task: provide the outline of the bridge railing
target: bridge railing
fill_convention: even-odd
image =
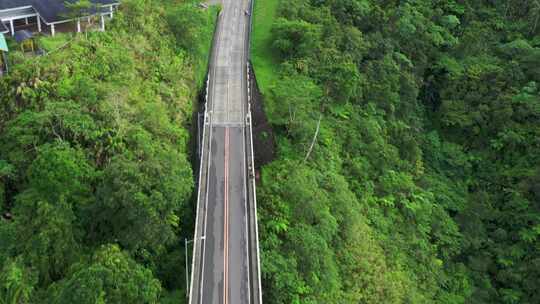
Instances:
[[[215,77],[214,61],[216,41],[217,37],[214,35],[212,43],[212,49],[209,59],[205,96],[202,138],[200,141],[200,161],[198,181],[198,191],[196,211],[195,231],[193,242],[193,250],[191,270],[191,276],[189,294],[189,304],[199,304],[202,291],[202,275],[204,268],[203,261],[205,246],[205,234],[206,220],[207,201],[206,197],[208,180],[208,172],[209,160],[210,154],[206,151],[210,151],[212,130],[211,126],[212,120],[212,114],[209,110],[212,101],[209,92]],[[217,18],[215,29],[219,28],[221,21],[221,12]]]
[[[253,304],[262,304],[261,270],[260,269],[260,253],[258,228],[257,207],[256,185],[253,138],[253,125],[251,112],[252,96],[252,83],[250,69],[251,71],[250,61],[251,55],[250,51],[251,45],[252,21],[254,9],[254,0],[249,0],[249,11],[247,27],[248,34],[246,39],[245,52],[247,55],[245,65],[246,76],[244,77],[245,81],[246,99],[246,144],[247,148],[246,155],[247,159],[246,161],[247,165],[248,197],[249,207],[248,214],[250,222],[249,237],[250,242],[251,284],[251,299]]]
[[[250,250],[250,265],[251,287],[250,285],[252,304],[262,304],[261,276],[260,275],[260,255],[258,229],[257,208],[255,169],[254,161],[252,127],[251,115],[248,113],[246,120],[246,126],[247,130],[246,135],[247,151],[247,171],[248,205],[249,230]]]

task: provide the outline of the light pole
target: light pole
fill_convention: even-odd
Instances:
[[[194,242],[195,239],[191,240],[188,240],[186,237],[185,239],[185,266],[186,272],[185,270],[186,280],[186,298],[189,298],[189,277],[188,254],[187,250],[188,244]],[[204,240],[205,239],[205,235],[200,238],[200,240]]]

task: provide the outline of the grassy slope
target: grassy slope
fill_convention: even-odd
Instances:
[[[272,42],[271,31],[272,25],[274,21],[278,6],[280,0],[255,0],[252,37],[251,40],[251,52],[252,60],[260,89],[263,94],[266,94],[269,88],[274,81],[277,74],[278,60],[271,48]]]
[[[44,35],[39,37],[39,46],[45,50],[45,52],[57,51],[58,49],[59,48],[63,46],[67,43],[72,39],[72,34],[70,33],[60,33],[53,37]]]

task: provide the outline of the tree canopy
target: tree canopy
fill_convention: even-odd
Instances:
[[[125,0],[104,32],[90,32],[85,35],[60,33],[55,37],[39,37],[37,43],[67,41],[64,46],[40,57],[25,57],[13,52],[9,54],[12,70],[0,80],[0,276],[0,303],[160,303],[170,297],[183,298],[184,258],[179,237],[190,235],[192,193],[194,186],[189,143],[192,114],[202,79],[197,70],[204,70],[216,16],[217,8],[199,9],[191,2]],[[75,1],[69,4],[70,13],[80,16],[90,5],[89,1]],[[177,35],[176,20],[182,20],[183,26],[193,36],[186,40]]]
[[[267,303],[539,303],[535,284],[539,281],[539,223],[540,125],[537,63],[539,35],[537,1],[466,1],[276,0],[256,2],[253,41],[255,72],[264,96],[264,105],[276,137],[277,159],[262,168],[259,192],[264,286]],[[263,18],[274,7],[276,11],[271,29]],[[320,131],[312,151],[309,147],[320,118]],[[271,48],[271,52],[260,52],[263,47]],[[277,62],[271,74],[267,68]],[[313,153],[304,162],[307,150]]]

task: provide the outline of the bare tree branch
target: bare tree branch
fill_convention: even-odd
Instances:
[[[304,161],[305,163],[308,159],[312,151],[318,135],[320,128],[320,126],[322,118],[322,112],[319,117],[319,118],[314,136],[309,149],[304,159]]]

